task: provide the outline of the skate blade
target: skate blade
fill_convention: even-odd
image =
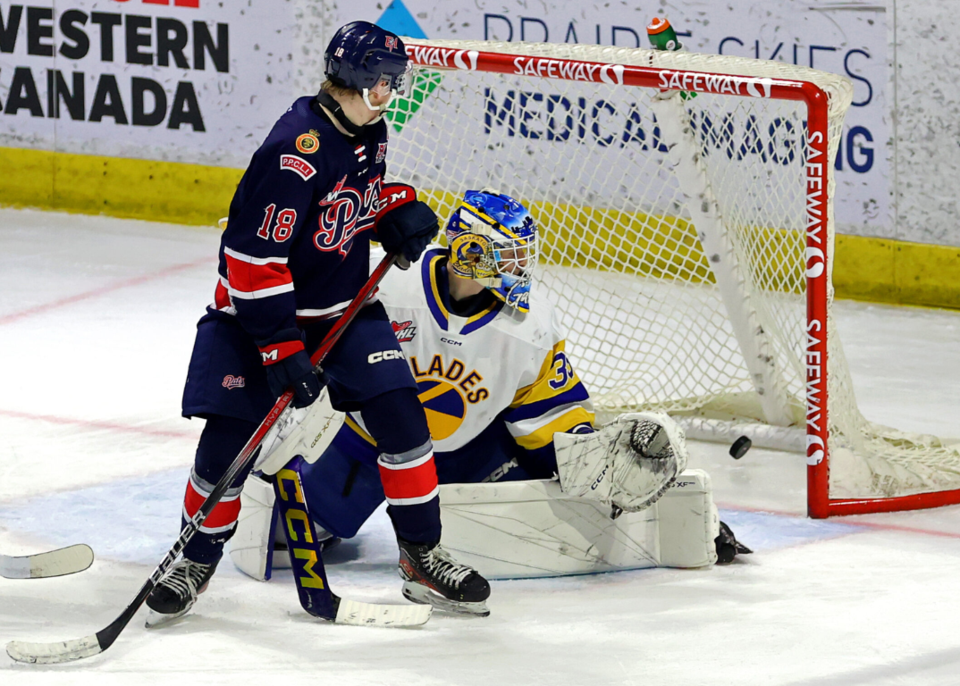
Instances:
[[[159,628],[170,624],[186,615],[190,611],[189,607],[177,613],[167,614],[157,612],[153,610],[149,610],[148,615],[145,621],[145,627],[149,629]]]
[[[438,610],[460,614],[484,617],[489,616],[490,612],[485,601],[475,602],[460,602],[448,599],[419,584],[407,581],[403,586],[402,592],[405,598],[414,603],[429,605]]]

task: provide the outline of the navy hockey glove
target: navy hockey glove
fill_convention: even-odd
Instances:
[[[291,403],[293,407],[298,408],[309,406],[319,397],[320,391],[324,385],[315,373],[309,356],[306,352],[298,330],[288,329],[280,332],[273,338],[266,341],[257,341],[264,366],[270,391],[276,397],[280,396],[290,387],[294,392],[294,397]]]
[[[314,371],[309,356],[302,350],[275,363],[265,366],[269,386],[272,393],[277,397],[281,395],[290,387],[294,392],[294,397],[290,404],[295,408],[300,408],[309,406],[318,398],[323,385]]]
[[[425,203],[416,199],[416,192],[414,188],[405,184],[385,184],[382,190],[375,231],[378,239],[386,251],[402,255],[408,263],[416,262],[427,246],[437,235],[439,228],[439,220],[431,208]],[[398,266],[404,267],[401,260]]]

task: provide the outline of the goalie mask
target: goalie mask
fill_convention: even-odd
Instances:
[[[478,281],[492,291],[496,297],[523,313],[529,311],[529,297],[532,278],[538,259],[537,227],[528,210],[520,203],[509,196],[492,191],[466,191],[460,205],[450,218],[445,231],[450,251],[449,266],[455,275]]]

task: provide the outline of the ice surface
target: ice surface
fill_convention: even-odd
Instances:
[[[722,445],[691,444],[691,466],[709,470],[724,519],[756,553],[733,565],[700,571],[651,570],[559,579],[494,582],[489,619],[434,616],[424,628],[405,630],[339,626],[313,620],[300,609],[289,572],[263,584],[242,576],[227,559],[191,616],[166,629],[147,631],[138,616],[107,654],[64,667],[30,667],[0,656],[0,684],[155,684],[189,680],[199,684],[265,683],[532,685],[747,684],[751,685],[960,684],[960,507],[816,521],[806,519],[803,457],[754,449],[735,462]],[[0,550],[9,555],[36,552],[78,542],[90,543],[99,557],[90,570],[68,578],[0,582],[0,640],[50,641],[84,636],[107,625],[128,603],[176,537],[182,493],[200,426],[179,417],[179,402],[195,324],[214,291],[218,230],[28,211],[0,210]],[[960,313],[841,302],[837,314],[860,405],[869,420],[959,438]],[[331,552],[328,571],[337,593],[360,600],[401,603],[395,547],[384,513],[379,511],[358,538]]]

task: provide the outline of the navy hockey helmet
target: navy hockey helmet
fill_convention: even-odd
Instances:
[[[409,62],[404,44],[397,35],[369,22],[357,21],[342,26],[332,38],[324,54],[324,71],[327,78],[336,85],[361,92],[366,100],[369,92],[376,90],[382,95],[405,94],[408,82]]]

